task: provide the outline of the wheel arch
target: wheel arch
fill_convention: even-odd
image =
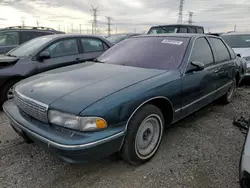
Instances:
[[[149,104],[154,105],[160,109],[163,115],[164,119],[164,126],[166,126],[166,124],[171,124],[173,122],[174,118],[174,111],[173,106],[171,102],[167,97],[161,96],[156,96],[144,101],[145,102],[140,103],[137,107],[132,113],[129,117],[126,124],[125,131],[125,135],[122,141],[120,148],[121,149],[123,145],[129,123],[132,118],[140,108],[141,108],[145,105]],[[170,117],[166,116],[169,114],[166,112],[171,112],[171,116]]]

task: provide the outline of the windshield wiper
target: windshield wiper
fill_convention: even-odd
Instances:
[[[13,57],[17,57],[17,56],[10,54],[5,54],[8,56]]]
[[[98,59],[94,59],[93,62],[104,63],[106,63],[98,60]]]

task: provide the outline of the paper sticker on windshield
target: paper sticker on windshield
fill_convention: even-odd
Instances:
[[[183,41],[171,40],[165,39],[160,43],[171,44],[176,45],[180,45],[184,42]]]

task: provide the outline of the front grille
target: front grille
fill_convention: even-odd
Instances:
[[[47,105],[34,100],[27,97],[15,91],[14,94],[14,99],[17,106],[24,112],[28,115],[32,117],[45,123],[48,123],[48,118],[47,113],[48,107]]]

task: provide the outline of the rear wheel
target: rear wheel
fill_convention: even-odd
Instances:
[[[233,99],[235,95],[236,91],[237,83],[236,84],[236,79],[233,79],[233,81],[231,85],[226,94],[221,97],[220,100],[223,104],[230,104],[228,103],[232,102]]]
[[[157,151],[161,142],[164,126],[164,119],[162,113],[156,106],[152,105],[146,105],[138,110],[129,123],[126,136],[124,142],[123,146],[120,153],[122,158],[129,163],[135,165],[139,165],[145,163],[153,157]]]

